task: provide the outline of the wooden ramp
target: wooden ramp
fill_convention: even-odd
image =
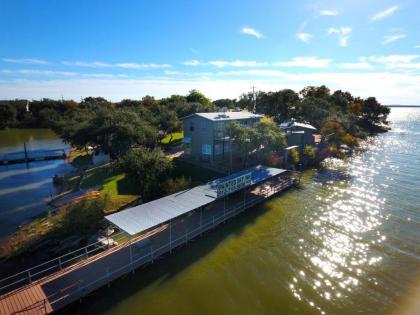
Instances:
[[[42,289],[40,285],[33,285],[29,287],[19,290],[18,291],[8,295],[0,300],[0,313],[3,314],[47,314],[53,311],[51,307],[48,303],[47,297]]]
[[[130,241],[119,246],[107,250],[99,254],[86,259],[67,268],[43,278],[30,284],[6,294],[0,297],[0,315],[23,314],[49,314],[81,298],[87,294],[121,276],[129,272],[135,268],[149,261],[150,259],[139,260],[135,265],[131,264],[133,252],[138,255],[144,254],[139,248],[135,247],[130,250]],[[168,225],[164,225],[132,240],[132,243],[137,243],[166,229]]]

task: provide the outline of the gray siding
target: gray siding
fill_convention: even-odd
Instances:
[[[202,159],[202,144],[209,144],[212,149],[212,156],[213,154],[213,128],[212,123],[210,120],[203,118],[199,116],[190,116],[192,117],[185,118],[183,124],[184,133],[184,137],[189,137],[191,140],[190,148],[191,146],[191,156],[197,159]],[[212,159],[211,155],[209,159]]]
[[[187,137],[191,139],[190,152],[191,157],[197,160],[203,160],[207,157],[203,155],[202,148],[203,144],[207,144],[211,146],[211,154],[207,159],[211,161],[230,158],[229,145],[229,140],[223,140],[223,138],[229,136],[225,130],[225,126],[234,120],[226,120],[214,121],[195,115],[189,116],[191,117],[184,118],[183,123],[184,137]],[[241,119],[237,121],[243,124],[250,126],[259,121],[258,117],[257,118]],[[217,124],[223,124],[223,128],[216,128]],[[233,156],[236,155],[234,149]]]

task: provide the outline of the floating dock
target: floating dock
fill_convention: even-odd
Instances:
[[[25,150],[23,151],[16,152],[0,155],[0,165],[4,165],[21,163],[25,163],[37,161],[54,160],[61,159],[65,159],[67,156],[65,149],[36,150],[28,151]]]
[[[196,238],[247,209],[296,184],[297,180],[290,177],[290,172],[281,169],[257,166],[191,189],[165,197],[105,217],[111,225],[121,231],[100,242],[93,244],[1,280],[0,289],[3,294],[0,298],[0,314],[48,314],[58,310],[82,298],[91,292],[148,263],[153,263],[155,259]]]

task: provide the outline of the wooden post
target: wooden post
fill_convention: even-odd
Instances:
[[[28,276],[29,282],[31,285],[32,282],[30,270],[28,270]]]
[[[202,207],[200,207],[200,236],[202,236]]]
[[[223,199],[224,201],[224,208],[223,212],[224,216],[223,215],[223,220],[225,223],[226,211],[226,197],[225,195]]]
[[[132,271],[133,274],[134,272],[133,260],[132,249],[132,239],[130,238],[132,238],[130,235],[129,245],[130,259],[130,263]]]
[[[172,222],[170,219],[169,226],[169,241],[170,249],[170,253],[172,253]]]
[[[60,258],[59,256],[58,261],[59,265],[59,269],[62,270],[61,256]]]
[[[26,142],[24,142],[24,147],[25,161],[27,164],[28,160],[28,155],[27,151]]]
[[[154,263],[153,250],[153,248],[151,244],[150,248],[152,263]]]

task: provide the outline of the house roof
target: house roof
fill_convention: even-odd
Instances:
[[[208,119],[212,121],[218,121],[237,120],[244,119],[257,118],[261,118],[264,116],[261,114],[257,114],[245,111],[242,111],[238,112],[220,112],[198,113],[194,113],[185,117],[181,118],[183,119],[188,118],[195,115]]]
[[[204,185],[199,186],[170,195],[147,203],[112,214],[104,217],[110,222],[131,235],[134,235],[157,226],[177,217],[185,214],[202,206],[209,204],[217,199],[217,189],[220,184],[246,174],[251,173],[251,180],[249,185],[253,185],[272,177],[288,171],[287,170],[262,166],[260,165],[215,180]]]
[[[305,123],[298,122],[293,120],[291,120],[289,121],[283,122],[279,124],[279,127],[283,129],[291,128],[294,127],[298,127],[308,129],[317,130],[315,127],[309,124]]]

